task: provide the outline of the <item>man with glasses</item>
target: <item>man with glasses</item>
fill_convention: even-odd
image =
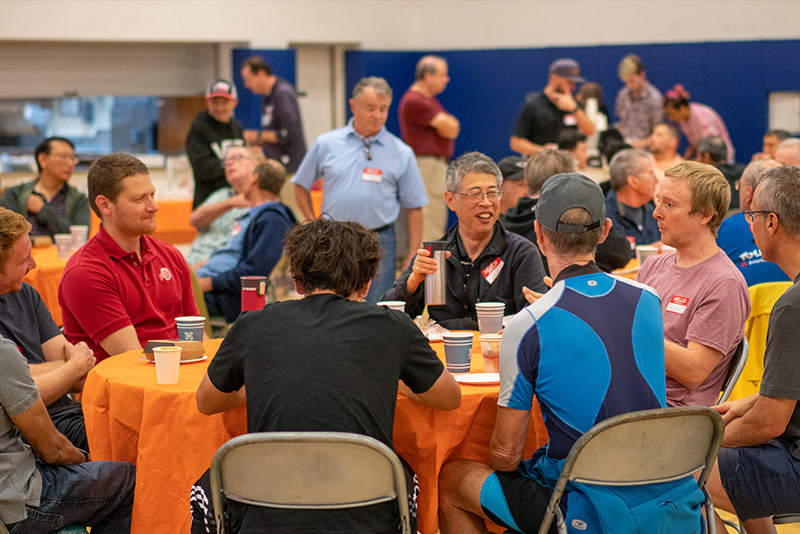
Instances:
[[[745,398],[725,403],[716,407],[725,422],[725,434],[715,467],[706,486],[716,507],[734,513],[742,520],[748,533],[776,532],[771,516],[797,512],[800,508],[800,413],[797,402],[800,398],[800,368],[797,357],[798,329],[800,318],[800,214],[800,167],[784,166],[765,171],[755,192],[750,208],[744,212],[745,219],[750,223],[756,242],[765,260],[774,262],[795,282],[778,300],[771,311],[764,358],[764,373],[759,392]],[[717,519],[718,531],[725,526]]]
[[[7,189],[0,203],[0,206],[10,209],[24,216],[32,226],[31,236],[52,236],[57,233],[70,233],[70,225],[90,225],[90,209],[87,197],[68,184],[79,158],[75,156],[74,144],[66,138],[58,137],[50,137],[39,144],[34,152],[39,175],[35,180]]]
[[[759,184],[766,170],[780,166],[778,162],[768,159],[762,159],[751,162],[745,169],[736,187],[739,199],[739,204],[743,212],[737,213],[725,219],[720,227],[716,241],[719,246],[742,273],[748,286],[766,282],[785,281],[789,280],[785,273],[774,263],[764,260],[750,229],[750,223],[746,220],[745,213],[750,210],[754,192]]]
[[[654,208],[651,202],[654,198],[657,182],[652,155],[642,150],[628,149],[619,152],[612,158],[609,169],[611,190],[606,197],[606,211],[614,226],[625,233],[632,245],[648,245],[661,240],[657,222],[652,215]]]
[[[392,90],[383,78],[371,77],[360,80],[353,90],[349,103],[354,116],[346,126],[319,136],[310,148],[291,182],[295,184],[295,194],[298,206],[307,219],[315,218],[310,193],[312,186],[319,178],[324,179],[322,216],[341,221],[354,221],[378,233],[383,251],[383,258],[366,299],[373,304],[391,287],[395,277],[396,250],[395,223],[401,209],[405,209],[407,217],[409,248],[406,263],[421,245],[423,226],[422,207],[428,203],[424,184],[412,149],[384,128],[392,98]]]
[[[654,213],[664,244],[676,248],[675,252],[649,256],[642,266],[636,280],[654,288],[660,296],[664,326],[667,402],[671,405],[713,405],[717,401],[732,358],[744,334],[744,324],[750,312],[750,300],[744,277],[715,242],[716,233],[726,213],[730,200],[729,186],[721,172],[712,166],[695,162],[684,162],[668,170],[656,193],[656,208]]]
[[[528,304],[523,291],[524,286],[541,293],[547,289],[543,281],[545,274],[538,248],[523,237],[506,231],[499,222],[502,175],[498,167],[489,157],[477,152],[472,152],[461,156],[450,164],[447,171],[445,199],[450,209],[456,213],[458,221],[442,238],[447,244],[447,274],[446,301],[444,305],[429,306],[429,317],[449,329],[477,329],[476,302],[505,302],[505,315],[513,315]],[[387,300],[401,300],[406,302],[405,311],[413,317],[421,314],[425,304],[423,281],[427,275],[441,268],[426,249],[419,249],[412,263],[383,297]]]

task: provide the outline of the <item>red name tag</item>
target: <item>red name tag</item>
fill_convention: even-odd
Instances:
[[[489,284],[492,284],[496,279],[505,264],[499,256],[490,264],[481,271],[483,276]]]
[[[681,315],[685,312],[689,303],[690,298],[675,295],[671,298],[669,303],[667,304],[666,311],[674,313]]]
[[[362,180],[364,181],[380,183],[382,179],[382,169],[365,168],[363,169]]]

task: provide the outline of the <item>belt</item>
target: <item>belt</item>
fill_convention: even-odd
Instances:
[[[393,229],[394,225],[394,223],[390,223],[381,227],[373,229],[374,232],[379,233]]]

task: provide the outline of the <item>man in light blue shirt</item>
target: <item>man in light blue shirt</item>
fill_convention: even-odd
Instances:
[[[402,207],[407,213],[409,242],[409,251],[406,262],[412,258],[421,244],[423,220],[421,208],[428,203],[424,185],[412,149],[384,128],[392,98],[392,90],[383,78],[370,77],[363,79],[355,86],[350,104],[353,116],[348,125],[319,136],[306,154],[293,179],[297,203],[306,218],[314,218],[310,190],[315,181],[324,178],[322,216],[341,221],[355,221],[378,233],[383,251],[383,259],[366,299],[373,304],[391,287],[395,277],[396,245],[394,224]]]

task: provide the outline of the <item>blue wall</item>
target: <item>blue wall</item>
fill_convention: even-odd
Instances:
[[[246,129],[259,129],[261,110],[261,96],[254,94],[245,88],[241,75],[241,66],[246,59],[252,56],[261,56],[278,76],[287,79],[290,83],[295,84],[295,50],[270,50],[236,49],[233,52],[233,71],[234,77],[233,81],[237,88],[239,99],[239,103],[235,110],[235,116]]]
[[[456,155],[476,149],[496,159],[509,155],[508,140],[526,93],[540,90],[546,85],[548,64],[559,57],[572,57],[581,63],[583,77],[601,84],[604,89],[606,102],[612,112],[616,93],[623,86],[616,73],[619,61],[627,54],[634,53],[640,56],[646,68],[649,81],[663,92],[677,83],[682,83],[695,101],[709,105],[718,112],[726,123],[735,148],[738,161],[747,162],[754,152],[760,151],[762,136],[768,125],[768,92],[774,91],[800,90],[800,40],[775,41],[668,44],[456,51],[425,51],[443,56],[448,60],[451,81],[445,92],[439,97],[444,107],[461,121],[461,134],[456,142]],[[422,52],[349,51],[346,56],[346,81],[349,94],[356,82],[364,76],[383,76],[396,92],[386,128],[399,134],[396,112],[398,99],[413,81],[413,70]]]

